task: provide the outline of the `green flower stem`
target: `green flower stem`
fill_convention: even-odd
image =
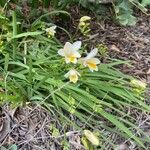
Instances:
[[[16,13],[14,10],[12,14],[13,28],[13,37],[17,35],[17,24]],[[13,39],[13,59],[17,58],[16,57],[17,41],[16,39]]]

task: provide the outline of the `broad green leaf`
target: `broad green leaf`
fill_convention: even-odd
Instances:
[[[142,3],[141,4],[145,7],[149,5],[150,5],[150,0],[142,0]]]

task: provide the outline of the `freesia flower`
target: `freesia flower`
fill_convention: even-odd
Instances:
[[[143,90],[145,90],[147,85],[147,84],[142,81],[134,79],[131,80],[131,85],[136,88]]]
[[[88,16],[84,16],[80,18],[80,22],[84,22],[90,20],[92,18]]]
[[[80,31],[83,35],[88,36],[91,29],[90,30],[90,25],[89,20],[90,22],[91,17],[87,16],[83,16],[82,18],[81,16],[78,27]]]
[[[71,63],[69,62],[76,64],[77,62],[77,58],[80,58],[81,56],[79,52],[77,51],[80,49],[81,45],[81,41],[77,41],[72,44],[68,42],[66,42],[66,45],[65,43],[64,48],[59,50],[58,53],[60,55],[64,57],[65,57],[66,64],[67,63]]]
[[[55,32],[56,26],[52,26],[52,27],[46,29],[46,31],[48,34],[48,36],[52,36],[53,37],[55,35],[56,31]]]
[[[96,48],[92,50],[86,57],[81,59],[81,61],[82,61],[84,66],[86,67],[87,66],[90,70],[90,71],[94,72],[92,71],[98,71],[98,69],[97,65],[100,64],[100,60],[97,58],[94,57],[97,55],[98,51],[98,49]]]
[[[92,133],[92,132],[88,130],[84,130],[84,134],[85,136],[93,145],[98,146],[99,144],[99,140],[97,136]]]
[[[76,83],[78,80],[78,76],[80,76],[80,73],[74,69],[72,69],[67,73],[66,72],[65,77],[70,79],[70,82]]]
[[[85,22],[79,22],[79,28],[82,28],[86,25]]]

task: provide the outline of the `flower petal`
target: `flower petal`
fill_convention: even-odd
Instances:
[[[68,72],[63,76],[66,78],[68,78],[70,74],[70,71]]]
[[[66,55],[65,60],[67,64],[71,62],[72,63],[76,64],[77,62],[77,58],[73,56],[67,56]]]
[[[74,54],[74,55],[76,58],[80,58],[81,56],[79,52],[75,51]]]
[[[46,29],[46,31],[50,36],[54,36],[56,32],[56,30],[55,32],[56,26],[52,26],[52,27]]]
[[[70,42],[66,42],[66,44],[64,46],[64,51],[65,55],[70,55],[72,53],[73,47],[71,43]]]
[[[95,64],[100,64],[100,60],[97,58],[92,58],[87,61],[89,61]]]
[[[74,69],[72,69],[67,73],[66,72],[65,77],[70,79],[70,82],[76,83],[78,80],[78,76],[80,76],[79,72]]]
[[[57,26],[55,25],[49,28],[53,29],[51,30],[55,30]]]
[[[96,48],[94,48],[87,56],[86,58],[88,59],[92,58],[96,56],[98,52],[98,49]]]
[[[68,57],[65,57],[65,61],[67,64],[71,61],[70,60]]]
[[[71,62],[75,64],[77,63],[77,59],[73,59],[75,60]]]
[[[59,51],[58,49],[58,54],[62,56],[65,56],[64,51],[64,49],[60,49]]]
[[[77,41],[72,44],[73,45],[73,49],[77,51],[78,50],[82,47],[81,46],[82,42],[81,41]]]
[[[92,71],[98,71],[97,63],[98,65],[100,63],[99,59],[95,58],[90,58],[92,59],[87,59],[85,62],[85,66],[89,66],[87,67],[91,70],[90,71],[94,72]]]
[[[88,130],[84,130],[84,134],[85,136],[93,145],[98,146],[99,144],[99,140],[97,136],[92,133],[92,132]]]
[[[84,16],[80,18],[80,22],[84,22],[90,20],[92,18],[88,16]]]
[[[78,74],[76,75],[81,76],[79,72],[77,71],[75,72]]]
[[[96,71],[98,71],[98,67],[96,65],[95,68],[93,68],[89,67],[89,69],[91,72]]]
[[[78,75],[76,74],[72,75],[69,76],[70,82],[76,83],[78,80]]]

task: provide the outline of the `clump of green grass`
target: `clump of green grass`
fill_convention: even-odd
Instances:
[[[117,60],[110,60],[110,63],[106,64],[100,64],[97,72],[91,72],[86,68],[80,68],[81,76],[76,84],[74,84],[69,82],[64,76],[71,66],[66,65],[65,61],[58,56],[58,51],[63,45],[54,37],[48,38],[44,31],[26,32],[17,34],[17,21],[14,11],[13,15],[12,34],[9,41],[5,39],[8,37],[3,34],[3,52],[1,53],[0,70],[1,78],[0,83],[2,91],[0,94],[1,104],[8,102],[14,107],[26,105],[27,102],[39,104],[61,117],[61,119],[67,121],[68,123],[81,130],[85,128],[94,129],[97,127],[100,134],[101,141],[111,144],[113,148],[115,147],[114,143],[100,130],[103,129],[119,134],[118,135],[127,139],[130,138],[141,148],[145,148],[143,139],[135,134],[136,130],[143,135],[146,134],[134,124],[135,118],[129,114],[126,113],[126,106],[144,112],[149,112],[150,108],[145,104],[142,95],[138,95],[134,90],[130,82],[133,78],[133,77],[123,74],[114,67],[128,62]],[[74,122],[69,119],[70,114],[81,121],[84,126],[82,129]],[[38,19],[33,23],[38,23],[39,19]],[[82,47],[81,53],[85,51]],[[100,147],[105,147],[104,145],[100,145]]]

